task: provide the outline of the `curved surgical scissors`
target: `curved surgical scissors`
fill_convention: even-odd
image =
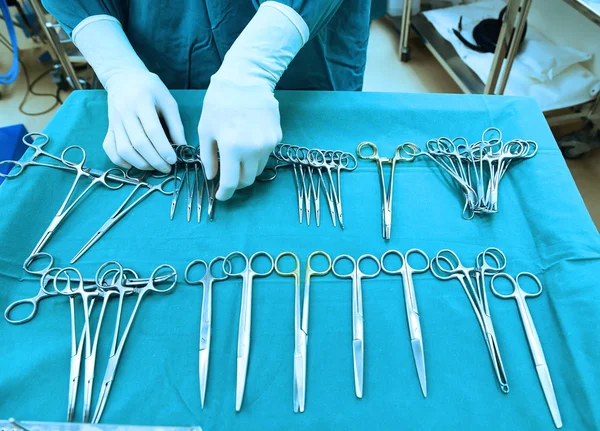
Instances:
[[[223,261],[223,272],[231,277],[239,277],[243,279],[241,305],[238,335],[237,358],[236,397],[236,411],[240,412],[242,404],[245,388],[249,357],[250,346],[251,324],[252,295],[253,279],[256,277],[265,277],[271,274],[274,268],[274,263],[273,259],[267,252],[261,251],[255,253],[249,258],[245,256],[242,252],[236,251],[227,255]],[[267,258],[270,264],[268,269],[263,272],[258,272],[254,270],[252,264],[258,256],[263,256]],[[235,257],[241,257],[244,263],[244,267],[240,271],[234,272],[234,267],[231,260]]]
[[[392,158],[380,157],[378,153],[378,148],[374,143],[365,141],[359,144],[356,151],[359,159],[374,161],[377,165],[380,183],[382,212],[382,218],[383,238],[389,240],[391,237],[392,213],[394,178],[396,163],[400,161],[412,161],[415,157],[414,155],[417,151],[417,147],[411,143],[405,143],[398,146]],[[384,164],[391,164],[391,170],[389,182],[387,189],[385,183]],[[373,152],[370,154],[365,154],[363,149],[369,149]]]
[[[506,264],[506,259],[503,253],[497,248],[488,248],[477,256],[476,267],[465,267],[454,252],[446,249],[439,252],[431,262],[431,270],[434,276],[441,280],[458,279],[475,313],[487,346],[488,350],[500,388],[503,393],[509,393],[509,388],[498,344],[487,301],[485,285],[485,276],[502,271]],[[489,258],[494,262],[491,266],[488,262]],[[476,279],[473,285],[472,278]]]
[[[539,337],[526,301],[527,298],[534,298],[539,296],[543,290],[542,284],[538,277],[531,273],[527,272],[521,272],[514,278],[508,274],[504,273],[497,273],[491,278],[490,288],[494,295],[502,299],[515,299],[527,338],[531,354],[540,383],[555,425],[558,429],[562,427],[562,421],[553,385],[548,367]],[[521,286],[519,282],[520,278],[530,278],[535,284],[537,289],[532,293],[525,291]],[[503,293],[496,289],[495,284],[496,280],[502,278],[509,282],[508,283],[512,290],[508,293]]]
[[[381,272],[381,266],[379,260],[374,256],[369,254],[361,255],[356,261],[351,255],[340,255],[334,259],[331,268],[332,273],[338,278],[351,279],[352,283],[352,329],[353,337],[352,344],[354,372],[355,391],[357,398],[362,398],[363,392],[364,360],[364,324],[363,313],[362,290],[362,280],[368,278],[374,278]],[[377,266],[377,270],[372,273],[365,273],[361,271],[360,266],[361,262],[368,259],[374,261]],[[349,272],[345,273],[336,270],[336,264],[343,260],[347,260],[351,262],[352,268]]]
[[[399,250],[390,250],[384,253],[381,258],[381,265],[382,269],[386,274],[395,275],[400,274],[402,278],[406,313],[412,351],[416,369],[423,396],[427,398],[426,372],[424,354],[423,338],[415,290],[413,280],[413,274],[424,273],[428,271],[429,267],[429,259],[426,253],[419,249],[414,248],[407,251],[404,255]],[[385,264],[385,257],[394,255],[400,258],[400,267],[396,269],[391,268]],[[425,260],[425,265],[419,268],[411,266],[409,262],[411,255],[419,255]]]
[[[210,352],[212,312],[212,287],[214,282],[226,280],[229,276],[215,276],[211,270],[217,262],[224,261],[224,257],[218,256],[207,264],[204,260],[199,259],[191,261],[187,266],[184,274],[184,278],[187,283],[191,285],[202,285],[203,291],[201,310],[199,351],[199,373],[200,391],[201,407],[204,407],[208,373],[208,368]],[[200,278],[191,280],[189,274],[190,270],[197,266],[204,266],[204,275]]]

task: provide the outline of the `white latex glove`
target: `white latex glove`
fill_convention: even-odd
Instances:
[[[173,143],[177,145],[185,145],[185,135],[177,104],[173,97],[158,76],[149,71],[134,51],[120,24],[114,17],[106,15],[97,15],[84,20],[73,30],[72,39],[96,73],[108,93],[108,110],[109,124],[108,131],[103,143],[104,150],[113,163],[125,168],[134,167],[144,170],[155,169],[164,172],[169,172],[172,164],[176,162],[176,156],[158,116],[163,118]]]
[[[256,14],[225,56],[222,66],[212,78],[205,97],[198,129],[202,160],[208,178],[213,179],[219,169],[218,151],[220,158],[220,178],[216,199],[228,200],[237,189],[251,185],[266,166],[270,152],[282,139],[278,103],[273,94],[274,88],[289,64],[308,39],[309,31],[303,19],[291,8],[275,2],[269,1],[261,4]]]

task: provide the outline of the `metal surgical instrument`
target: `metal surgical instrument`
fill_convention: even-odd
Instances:
[[[371,142],[361,142],[358,146],[356,151],[359,158],[365,160],[371,160],[376,162],[380,181],[381,196],[383,239],[391,239],[392,213],[394,178],[395,170],[397,162],[402,161],[413,161],[415,156],[412,154],[418,149],[413,143],[405,143],[398,146],[392,158],[379,157],[377,146]],[[386,188],[384,169],[384,164],[391,164],[391,169],[388,188]],[[365,154],[363,149],[369,149],[373,152],[370,154]]]
[[[446,249],[439,252],[431,262],[431,270],[434,276],[441,280],[457,279],[465,292],[476,316],[486,343],[499,386],[503,393],[509,393],[509,387],[501,358],[497,340],[488,305],[485,286],[485,277],[501,271],[506,267],[506,257],[498,248],[488,248],[477,256],[475,267],[465,267],[454,252]],[[489,258],[493,261],[491,266],[488,262]]]
[[[252,294],[253,280],[256,277],[265,277],[271,274],[274,268],[274,262],[272,257],[267,253],[263,251],[255,252],[249,259],[242,252],[236,251],[226,256],[223,262],[223,272],[231,277],[241,277],[243,281],[241,305],[238,334],[237,359],[236,396],[236,411],[240,411],[242,405],[245,387],[249,358],[250,345],[251,325]],[[258,272],[253,269],[252,264],[258,256],[265,256],[269,261],[269,268],[263,272]],[[244,263],[244,267],[239,271],[235,272],[235,267],[232,261],[233,257],[241,257]]]
[[[504,273],[495,274],[492,278],[490,284],[490,288],[494,295],[502,299],[515,299],[526,335],[538,377],[556,428],[562,428],[562,421],[553,385],[548,367],[537,331],[532,317],[528,307],[526,299],[538,297],[542,293],[543,289],[541,282],[534,274],[527,272],[521,272],[514,278],[508,274]],[[537,285],[537,290],[532,293],[525,291],[521,286],[519,282],[520,278],[530,278]],[[496,289],[495,284],[496,280],[501,278],[507,280],[512,290],[510,293],[503,293]]]
[[[137,184],[122,204],[104,224],[92,237],[73,258],[70,263],[73,264],[95,244],[109,230],[132,209],[154,192],[159,192],[165,195],[172,195],[175,191],[169,191],[165,189],[165,186],[176,179],[170,176],[157,184],[151,184],[144,182]],[[148,189],[134,201],[129,204],[138,190],[143,187]]]
[[[355,392],[357,397],[362,399],[363,391],[364,361],[364,325],[363,312],[362,289],[362,280],[366,278],[374,278],[380,273],[381,269],[380,263],[376,256],[366,254],[361,256],[356,260],[348,255],[340,255],[334,259],[331,269],[333,274],[339,278],[352,279],[352,320],[353,336],[352,345],[354,370]],[[367,259],[374,261],[377,267],[376,271],[369,273],[363,273],[360,268],[361,262]],[[336,264],[343,260],[347,260],[351,262],[351,270],[345,273],[336,270]]]
[[[71,211],[94,186],[100,184],[112,190],[116,190],[122,187],[125,183],[119,182],[112,184],[107,180],[108,175],[125,177],[126,173],[117,168],[113,168],[105,172],[99,177],[94,177],[90,174],[84,171],[84,166],[86,159],[86,153],[84,149],[78,146],[70,146],[63,151],[60,158],[65,165],[73,168],[76,173],[73,183],[62,204],[57,213],[31,253],[33,255],[39,252],[49,240],[54,232],[60,225]],[[91,181],[88,186],[71,201],[75,194],[76,187],[82,177],[88,177]],[[66,155],[73,150],[77,150],[81,152],[81,160],[77,163],[66,160]]]
[[[219,256],[208,263],[200,259],[190,262],[186,268],[184,275],[185,281],[191,285],[202,285],[203,290],[201,310],[199,351],[199,371],[200,393],[201,407],[204,407],[207,382],[210,351],[212,316],[212,286],[215,281],[227,280],[228,276],[215,276],[211,270],[217,262],[224,261],[225,257]],[[189,272],[196,266],[204,266],[204,274],[201,278],[195,279],[190,279]]]
[[[11,179],[19,176],[30,166],[34,166],[47,167],[67,171],[77,171],[74,167],[64,163],[61,157],[52,154],[44,150],[45,145],[47,145],[50,139],[45,133],[29,133],[22,138],[22,142],[28,147],[34,150],[32,157],[27,161],[6,160],[0,161],[0,166],[5,165],[13,165],[12,169],[8,174],[0,173],[0,177]],[[134,185],[140,181],[130,177],[125,177],[108,173],[107,178],[112,181]],[[96,177],[102,176],[106,172],[91,168],[82,168],[84,172]],[[36,161],[39,156],[43,156],[55,161],[60,163],[56,164]]]
[[[293,407],[295,413],[304,411],[305,381],[302,376],[301,372],[303,359],[306,355],[306,333],[302,331],[301,320],[301,306],[300,275],[300,263],[297,255],[291,252],[283,252],[275,258],[274,268],[276,273],[281,276],[294,277],[294,365],[293,388]],[[280,259],[286,256],[290,256],[294,261],[294,267],[289,271],[285,271],[280,268]]]
[[[403,255],[400,251],[394,250],[390,250],[384,253],[381,258],[381,266],[383,271],[388,274],[393,275],[401,274],[402,278],[406,313],[412,351],[416,369],[423,396],[427,398],[427,388],[425,363],[422,331],[413,280],[413,274],[424,273],[429,269],[429,259],[427,255],[424,251],[415,248],[409,250]],[[410,256],[417,254],[424,258],[425,262],[424,266],[420,268],[415,268],[411,266],[409,262]],[[397,269],[391,269],[385,262],[387,256],[397,256],[400,260],[400,267]]]
[[[152,273],[147,283],[139,287],[127,287],[123,286],[123,282],[128,275],[124,272],[113,278],[115,282],[107,288],[114,288],[118,290],[119,298],[117,316],[111,349],[105,374],[102,382],[99,399],[92,419],[92,423],[98,423],[100,420],[105,407],[109,393],[113,383],[120,358],[128,335],[140,305],[145,295],[152,292],[154,293],[167,294],[172,292],[176,285],[177,281],[177,272],[172,266],[164,264],[157,267]],[[119,340],[121,318],[123,313],[123,302],[126,294],[137,294],[137,299],[135,305],[122,335]]]

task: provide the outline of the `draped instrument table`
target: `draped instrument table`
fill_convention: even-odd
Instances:
[[[314,148],[341,149],[352,152],[363,139],[376,143],[382,156],[391,157],[397,145],[408,140],[422,147],[429,138],[463,136],[474,143],[488,126],[499,127],[505,140],[516,138],[535,140],[540,146],[536,157],[511,165],[499,188],[499,214],[462,220],[463,198],[441,170],[427,158],[399,164],[396,169],[392,237],[388,243],[382,239],[379,182],[375,163],[360,160],[356,171],[341,173],[345,231],[332,226],[322,198],[321,226],[298,224],[296,195],[291,171],[280,170],[277,179],[237,192],[229,202],[217,204],[214,221],[210,223],[203,207],[202,223],[186,222],[184,187],[174,220],[169,222],[170,197],[154,194],[123,219],[75,265],[88,278],[107,260],[116,260],[147,278],[158,264],[169,263],[178,270],[180,282],[172,295],[150,295],[145,299],[131,331],[103,417],[103,423],[174,425],[199,425],[206,429],[457,429],[553,429],[553,423],[540,386],[515,302],[498,299],[487,292],[510,389],[508,396],[498,389],[484,340],[469,302],[458,281],[438,282],[430,272],[414,277],[422,325],[429,397],[422,397],[412,356],[400,277],[383,275],[363,283],[365,335],[364,399],[355,398],[352,359],[351,282],[330,276],[312,279],[309,331],[306,412],[294,415],[292,405],[293,353],[293,280],[275,275],[255,280],[249,369],[242,412],[235,414],[236,349],[241,289],[240,278],[218,283],[214,287],[211,355],[205,409],[199,407],[198,352],[201,288],[184,284],[183,269],[194,258],[210,259],[237,250],[250,254],[262,249],[274,255],[290,249],[300,257],[303,277],[306,259],[313,250],[324,250],[331,255],[371,253],[379,257],[388,249],[422,248],[431,257],[442,248],[454,249],[465,265],[473,265],[476,254],[493,245],[506,253],[510,275],[527,270],[539,276],[545,289],[540,297],[528,301],[552,375],[565,430],[600,429],[600,239],[539,108],[533,100],[509,97],[413,94],[278,92],[285,142]],[[24,326],[0,322],[0,418],[58,421],[66,420],[70,349],[69,301],[62,296],[40,302],[37,316]],[[70,172],[31,166],[23,175],[0,186],[0,307],[37,293],[39,282],[22,270],[23,262],[60,206],[74,177]],[[51,140],[45,149],[57,155],[68,145],[82,145],[88,153],[87,166],[105,169],[110,165],[101,148],[107,126],[106,94],[101,91],[73,92],[45,130]],[[63,267],[121,203],[132,187],[116,191],[96,188],[60,227],[43,251],[54,254],[56,265]],[[203,91],[175,91],[190,145],[197,145],[196,128],[202,105]],[[96,403],[112,335],[116,304],[110,304],[103,328],[93,397]]]

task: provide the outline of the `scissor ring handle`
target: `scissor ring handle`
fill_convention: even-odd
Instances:
[[[357,155],[359,159],[368,160],[377,160],[379,156],[377,146],[373,143],[368,141],[364,141],[360,143],[359,143],[356,150]],[[372,150],[372,154],[367,155],[363,154],[363,152],[364,148],[368,148]]]
[[[412,248],[406,252],[404,256],[405,260],[405,264],[411,269],[412,273],[424,273],[428,271],[430,267],[430,261],[428,256],[423,250],[416,248]],[[416,268],[410,264],[409,259],[410,261],[410,256],[416,254],[417,254],[424,258],[425,262],[425,266],[421,268]]]
[[[76,268],[72,267],[67,267],[65,268],[61,268],[56,274],[53,279],[53,287],[56,293],[60,295],[70,296],[75,294],[82,293],[83,287],[83,278],[80,272]],[[79,285],[74,289],[72,288],[71,283],[71,277],[68,272],[72,272],[76,274],[78,278],[74,281]],[[57,285],[57,281],[64,281],[66,284],[64,289],[59,289]],[[60,275],[64,273],[66,279],[61,279]]]
[[[54,262],[54,259],[52,255],[46,252],[39,252],[34,254],[33,254],[28,257],[23,264],[23,270],[32,275],[42,275],[49,271],[52,266]],[[49,258],[49,263],[43,269],[35,271],[28,268],[32,265],[32,263],[41,258]]]
[[[269,275],[273,272],[274,268],[274,261],[271,255],[264,251],[258,251],[251,256],[248,261],[248,267],[250,271],[254,272],[255,276],[264,277]],[[251,267],[255,259],[260,256],[266,256],[270,263],[270,267],[267,271],[263,272],[258,272]]]
[[[207,274],[208,270],[208,265],[204,260],[200,259],[195,259],[190,262],[187,266],[184,273],[184,279],[188,284],[193,285],[198,285],[203,283],[204,277]],[[194,281],[190,280],[189,276],[189,272],[190,270],[199,265],[203,266],[205,271],[205,275],[197,280]]]
[[[358,164],[356,157],[355,158],[354,154],[349,153],[345,152],[344,153],[340,158],[340,161],[338,167],[338,168],[343,169],[350,171],[354,171],[357,168]],[[347,162],[349,163],[344,164],[344,160],[349,160],[353,163]]]
[[[123,182],[111,179],[109,176],[112,176],[124,179],[126,178],[126,174],[122,169],[114,167],[104,172],[98,179],[104,186],[111,190],[118,190],[124,186]],[[110,183],[114,181],[114,184]]]
[[[534,274],[529,272],[522,272],[517,275],[515,280],[524,297],[534,298],[540,296],[543,291],[543,287],[541,282],[538,277]],[[537,291],[533,293],[530,293],[521,288],[519,281],[520,277],[526,277],[532,279],[538,287]]]
[[[380,259],[381,263],[381,267],[384,273],[391,275],[399,274],[403,272],[405,268],[405,258],[403,254],[398,250],[390,249],[383,254]],[[385,265],[385,258],[392,255],[399,256],[401,263],[400,268],[396,269],[391,269]]]
[[[332,267],[332,261],[330,256],[326,252],[322,251],[316,251],[311,253],[308,258],[306,264],[306,273],[312,275],[318,275],[322,276],[326,275],[331,271]],[[311,262],[313,258],[320,255],[324,256],[328,263],[327,269],[323,271],[317,271],[312,268]]]
[[[357,270],[357,263],[352,256],[346,254],[342,254],[337,256],[333,261],[331,265],[331,271],[336,277],[341,278],[353,278]],[[349,260],[352,264],[352,270],[347,273],[341,273],[336,270],[336,265],[339,261],[344,260]]]
[[[37,312],[38,306],[38,301],[34,298],[43,298],[37,296],[36,297],[17,300],[8,305],[4,312],[4,317],[6,321],[12,324],[23,324],[28,322],[32,320],[35,316]],[[30,313],[25,317],[21,319],[12,319],[10,316],[14,309],[24,304],[31,304],[32,308]],[[56,294],[48,294],[48,296],[52,296]]]
[[[295,253],[288,251],[286,251],[279,254],[276,258],[274,262],[274,269],[277,274],[281,276],[294,276],[299,278],[300,263],[299,259]],[[280,270],[279,265],[280,259],[286,256],[290,256],[294,259],[295,263],[295,268],[291,271],[284,271]]]
[[[95,282],[97,286],[115,286],[119,277],[122,281],[124,274],[124,269],[122,265],[118,262],[114,261],[108,261],[101,265],[98,269],[95,275]],[[109,284],[106,283],[106,278],[109,273],[115,272],[116,270],[116,274],[112,277],[113,282]],[[110,266],[116,267],[106,270]]]
[[[371,254],[365,254],[360,256],[356,261],[356,268],[359,275],[363,278],[375,278],[380,274],[381,270],[381,265],[378,258]],[[361,262],[365,260],[371,260],[375,262],[377,266],[377,270],[372,273],[366,273],[361,270],[360,267]]]
[[[169,196],[174,194],[176,189],[179,185],[179,184],[183,184],[183,180],[177,176],[174,176],[170,175],[160,183],[152,187],[156,190],[165,195]],[[165,186],[177,179],[177,183],[180,183],[175,185],[173,190],[170,191],[165,189]]]
[[[43,133],[39,132],[32,132],[23,136],[22,141],[26,146],[34,148],[38,148],[40,149],[44,147],[49,141],[49,136]],[[44,142],[39,144],[34,145],[35,141],[39,138],[43,138]]]
[[[7,173],[0,172],[0,178],[11,179],[18,177],[24,170],[26,164],[19,161],[13,160],[0,160],[0,166],[7,165],[12,165],[12,166]]]
[[[482,253],[478,254],[476,259],[477,267],[490,270],[499,272],[504,270],[507,262],[506,257],[503,252],[499,249],[495,247],[490,247],[485,249]],[[491,266],[486,259],[486,256],[490,256],[497,263],[496,267]]]
[[[417,148],[415,144],[408,142],[400,145],[396,148],[395,155],[396,160],[406,161],[408,162],[413,161],[415,157],[412,153],[415,153]],[[406,148],[408,148],[413,152],[406,151]]]

